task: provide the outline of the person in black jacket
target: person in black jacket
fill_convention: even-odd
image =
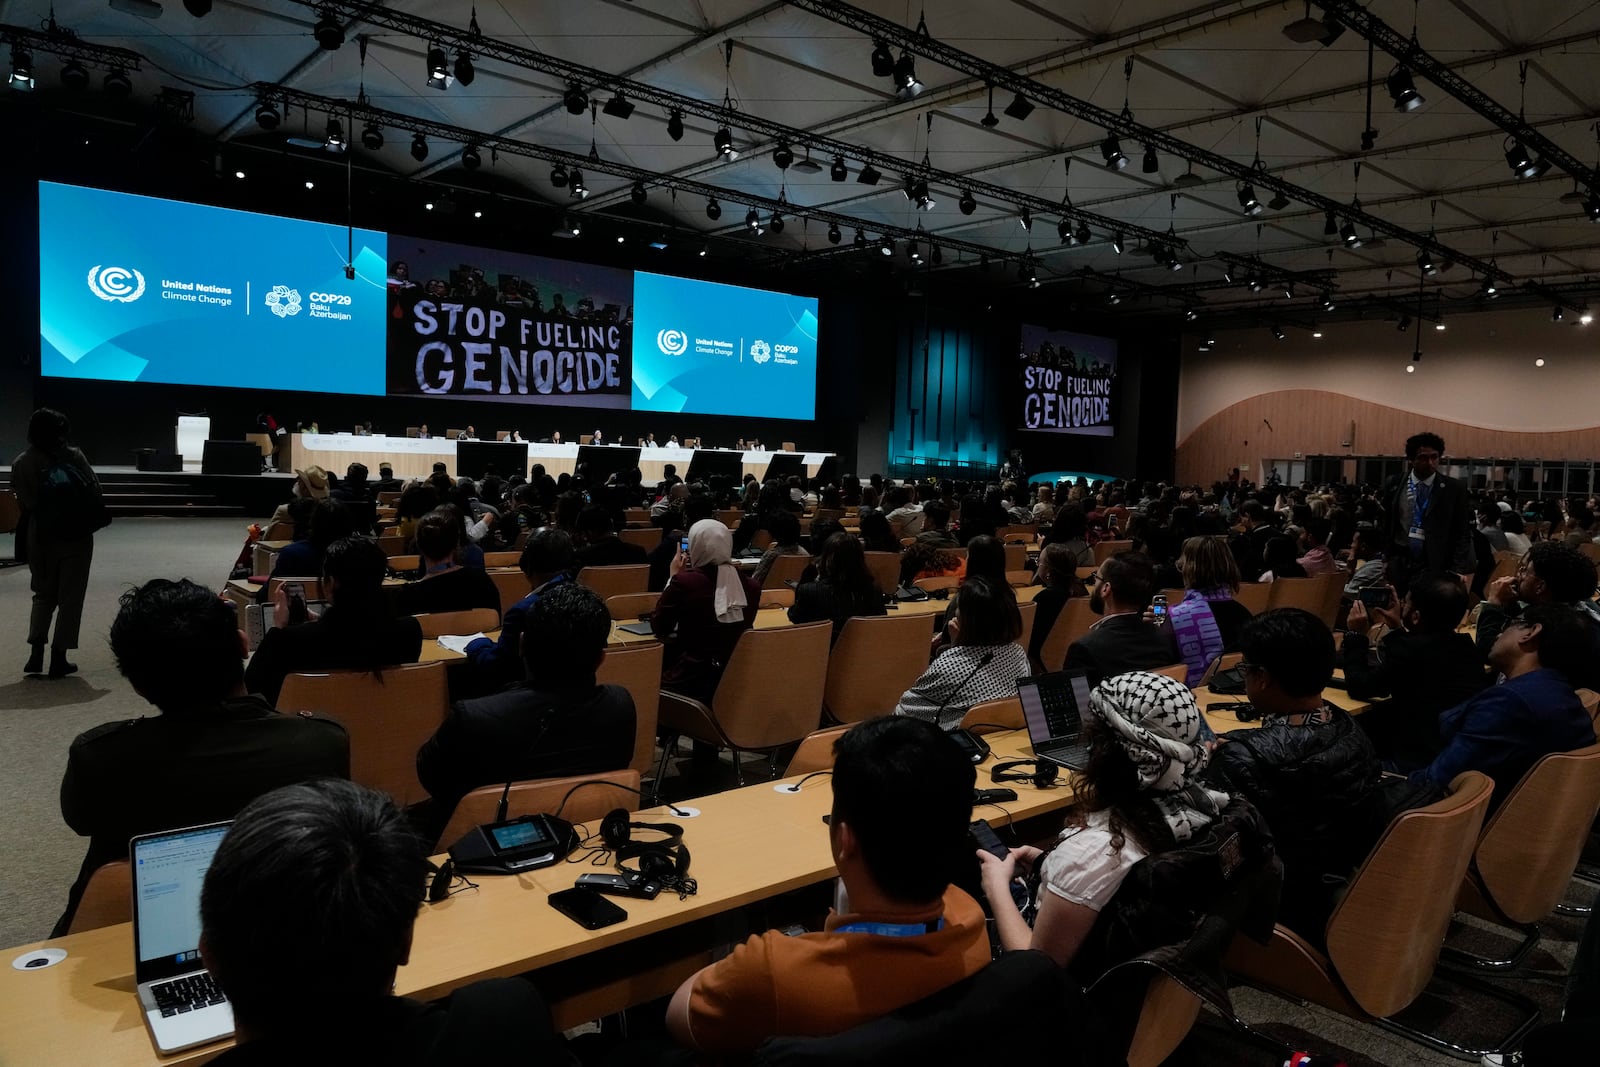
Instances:
[[[439,832],[462,797],[477,787],[510,781],[585,774],[625,769],[632,760],[635,742],[635,707],[627,690],[617,685],[598,685],[595,678],[611,633],[611,618],[604,602],[595,592],[572,581],[547,588],[528,608],[523,629],[522,649],[527,680],[495,695],[455,703],[436,733],[418,749],[417,776],[431,797],[435,811],[423,817],[413,816],[420,829]]]
[[[395,617],[382,588],[388,561],[374,539],[354,535],[332,543],[323,558],[322,581],[331,603],[318,619],[297,625],[286,625],[290,607],[282,586],[276,595],[273,627],[263,638],[244,675],[247,689],[276,704],[284,679],[293,672],[338,669],[373,670],[418,661],[422,643],[421,627],[413,617]]]
[[[1443,747],[1438,725],[1439,715],[1482,691],[1490,683],[1485,662],[1470,636],[1455,631],[1468,609],[1468,593],[1454,575],[1435,575],[1415,579],[1400,606],[1367,610],[1362,600],[1355,601],[1350,610],[1342,652],[1346,686],[1352,698],[1376,702],[1356,720],[1380,756],[1391,765],[1412,768],[1428,765]],[[1378,644],[1378,663],[1370,663],[1369,633],[1380,621],[1391,628]]]
[[[1116,554],[1101,564],[1090,598],[1091,609],[1104,617],[1093,625],[1087,634],[1069,646],[1064,669],[1086,671],[1091,687],[1119,674],[1171,665],[1179,660],[1171,638],[1163,628],[1142,618],[1154,592],[1154,564],[1141,553],[1127,551]]]
[[[424,578],[396,590],[394,602],[398,614],[406,616],[488,608],[500,613],[500,593],[494,581],[483,569],[462,567],[459,563],[459,524],[452,514],[436,510],[423,517],[417,525],[415,539],[423,564]]]
[[[601,505],[591,504],[582,509],[575,524],[576,560],[578,568],[604,566],[631,565],[643,565],[648,562],[647,553],[643,547],[622,541],[615,532],[611,510]]]
[[[349,776],[349,744],[344,727],[328,719],[278,714],[267,701],[246,693],[243,664],[247,649],[232,607],[210,590],[187,580],[154,579],[123,594],[108,638],[119,669],[137,693],[160,710],[160,714],[98,726],[78,736],[71,746],[59,795],[64,822],[91,841],[53,937],[65,935],[90,876],[102,864],[128,858],[129,839],[137,835],[230,819],[252,799],[281,786],[323,777]]]
[[[795,602],[788,610],[789,622],[797,624],[828,620],[833,624],[832,640],[836,642],[847,620],[853,616],[878,616],[886,614],[883,591],[879,590],[866,563],[860,541],[850,533],[840,532],[832,535],[822,546],[817,562],[817,579],[800,584],[795,590]]]
[[[1411,578],[1426,573],[1472,574],[1475,564],[1472,537],[1472,515],[1464,483],[1439,471],[1446,444],[1439,435],[1425,431],[1408,438],[1404,447],[1410,470],[1385,481],[1382,494],[1386,555],[1392,563],[1390,575],[1398,590],[1405,591]]]
[[[1335,653],[1331,631],[1316,616],[1302,609],[1284,608],[1253,616],[1239,637],[1246,694],[1263,719],[1261,728],[1236,730],[1219,738],[1208,774],[1211,783],[1248,799],[1268,822],[1285,868],[1285,891],[1278,921],[1315,944],[1321,944],[1323,928],[1335,902],[1334,887],[1364,859],[1378,836],[1370,815],[1381,772],[1375,751],[1349,715],[1324,701],[1321,693],[1333,675]]]
[[[1035,615],[1028,648],[1030,662],[1036,670],[1048,671],[1060,668],[1058,664],[1044,664],[1042,660],[1044,644],[1070,597],[1083,595],[1083,583],[1076,577],[1077,557],[1073,550],[1061,541],[1044,545],[1039,554],[1035,581],[1041,588],[1034,597]]]

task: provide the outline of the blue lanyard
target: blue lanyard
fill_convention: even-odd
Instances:
[[[900,937],[920,936],[942,929],[946,923],[942,918],[925,923],[905,924],[897,924],[870,922],[857,922],[834,928],[833,933],[865,933],[883,936]]]
[[[1432,505],[1431,490],[1425,503],[1418,500],[1417,489],[1419,484],[1413,475],[1408,481],[1408,490],[1410,494],[1413,506],[1413,514],[1412,525],[1420,527],[1425,519],[1428,510]]]

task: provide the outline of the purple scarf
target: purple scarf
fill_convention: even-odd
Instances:
[[[1231,593],[1224,587],[1207,591],[1189,589],[1182,602],[1169,606],[1169,617],[1181,656],[1188,667],[1187,683],[1191,688],[1197,684],[1211,662],[1222,653],[1224,643],[1209,602],[1232,600]]]

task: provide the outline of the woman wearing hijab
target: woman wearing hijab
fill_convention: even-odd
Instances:
[[[760,587],[752,578],[742,575],[731,562],[732,532],[718,519],[702,519],[689,528],[687,553],[679,552],[670,565],[668,583],[650,619],[653,631],[665,644],[662,688],[710,704],[722,672],[741,634],[752,626],[759,603]]]
[[[1014,847],[1004,860],[981,852],[982,884],[994,915],[1004,950],[1042,949],[1064,967],[1071,965],[1100,915],[1134,865],[1150,854],[1172,850],[1201,835],[1229,804],[1229,795],[1206,788],[1199,779],[1209,760],[1211,734],[1189,689],[1175,680],[1143,671],[1108,678],[1093,691],[1084,726],[1090,749],[1087,767],[1073,778],[1079,805],[1056,844],[1047,852],[1031,846]],[[1030,885],[1037,885],[1027,917],[1011,897],[1012,879],[1029,876]]]

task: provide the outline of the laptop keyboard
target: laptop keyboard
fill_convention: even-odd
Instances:
[[[1055,746],[1040,750],[1039,754],[1066,763],[1086,763],[1089,757],[1090,747],[1087,743],[1074,743],[1065,745]]]
[[[167,1017],[225,1003],[226,998],[209,973],[203,971],[166,982],[153,985],[150,990],[163,1017]]]

